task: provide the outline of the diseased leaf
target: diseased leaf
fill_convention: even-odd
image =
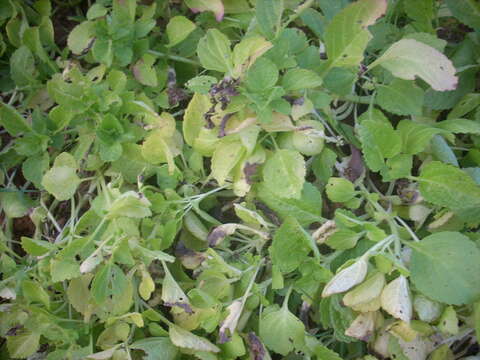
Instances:
[[[480,29],[480,4],[474,0],[454,1],[456,0],[446,0],[446,4],[453,15],[462,22],[467,25],[475,29]]]
[[[364,258],[360,258],[351,265],[345,268],[340,271],[327,283],[322,292],[322,297],[328,297],[335,294],[344,292],[350,289],[364,280],[367,273],[368,266],[367,262]]]
[[[245,153],[245,149],[243,145],[240,141],[224,141],[219,145],[218,145],[213,154],[212,161],[212,177],[216,179],[220,186],[224,184],[228,176],[240,160]]]
[[[480,263],[478,259],[480,255],[480,251],[476,245],[465,236],[457,232],[439,232],[426,237],[417,243],[412,243],[408,245],[413,249],[410,268],[412,280],[416,288],[429,298],[448,304],[460,305],[472,303],[480,298]]]
[[[410,296],[407,277],[401,275],[386,285],[381,294],[381,305],[383,309],[394,317],[409,323],[412,316],[412,304]]]
[[[305,179],[306,171],[304,158],[296,151],[284,149],[276,151],[272,157],[268,159],[263,169],[263,174],[265,183],[274,193],[283,198],[293,198],[298,199],[301,197],[301,193]]]
[[[57,200],[67,200],[71,198],[75,193],[80,182],[80,180],[76,173],[76,169],[66,166],[55,166],[45,173],[42,180],[42,184],[47,191],[53,195],[54,195]]]
[[[456,70],[451,61],[444,55],[433,48],[427,45],[412,39],[403,39],[390,46],[387,51],[369,66],[369,70],[380,65],[388,70],[396,77],[406,80],[413,80],[418,77],[425,81],[435,90],[440,91],[455,90],[459,79],[455,76]]]
[[[212,11],[215,15],[216,21],[222,21],[224,14],[224,6],[221,0],[185,0],[185,2],[190,9],[194,12]]]
[[[69,48],[74,54],[79,55],[83,53],[87,49],[88,49],[94,39],[94,31],[95,23],[90,21],[85,21],[74,27],[68,36],[67,43]]]
[[[366,28],[375,23],[376,20],[385,13],[387,6],[387,2],[383,0],[362,0],[353,3],[341,10],[326,27],[324,37],[328,61],[326,67],[331,68],[337,67],[358,66],[363,59],[365,49],[372,36]]]

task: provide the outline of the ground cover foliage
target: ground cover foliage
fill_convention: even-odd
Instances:
[[[0,339],[1,359],[257,359],[414,359],[478,359],[480,329],[480,106],[479,81],[480,39],[480,4],[474,0],[182,0],[52,0],[21,1],[5,0],[0,3],[0,121],[1,129]]]

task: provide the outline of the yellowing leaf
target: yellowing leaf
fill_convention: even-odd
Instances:
[[[384,54],[369,66],[370,69],[380,65],[388,70],[396,77],[406,80],[414,80],[416,76],[428,83],[434,90],[440,91],[455,90],[459,79],[455,76],[456,70],[452,63],[446,56],[435,49],[425,44],[412,39],[403,39],[390,46]]]
[[[302,155],[297,151],[285,149],[281,149],[276,151],[272,157],[267,160],[263,170],[264,182],[277,196],[284,198],[300,198],[305,178],[306,172],[305,161]]]
[[[329,281],[325,287],[322,292],[322,297],[327,297],[335,294],[344,292],[350,289],[364,280],[367,273],[368,267],[367,259],[361,258],[351,265],[343,269],[339,272]]]
[[[401,275],[389,283],[383,290],[381,296],[381,302],[382,308],[394,317],[409,323],[412,316],[412,304],[409,292],[408,281],[405,276]]]
[[[167,35],[169,39],[169,47],[175,46],[177,44],[183,41],[196,27],[194,23],[184,16],[176,16],[171,18],[166,28]]]
[[[212,11],[215,15],[216,21],[222,21],[224,14],[224,8],[223,4],[221,0],[185,0],[185,2],[190,9],[194,12]]]
[[[363,59],[365,49],[372,36],[367,29],[368,26],[374,24],[377,19],[385,13],[388,3],[384,0],[361,0],[353,3],[338,12],[326,28],[324,38],[328,59],[327,68],[358,65]]]
[[[374,332],[375,324],[375,312],[368,312],[366,313],[362,313],[357,316],[354,321],[350,324],[349,328],[345,331],[345,335],[359,339],[366,342],[370,339]]]
[[[26,358],[35,353],[39,347],[40,334],[29,332],[24,333],[13,336],[7,336],[7,345],[8,351],[11,357],[15,359],[20,358]]]
[[[212,161],[212,177],[216,179],[219,185],[224,185],[227,178],[230,173],[245,153],[245,149],[243,145],[240,141],[222,141],[222,143],[217,146],[213,154]]]
[[[194,145],[194,141],[198,136],[202,128],[206,123],[204,115],[208,110],[211,106],[208,96],[199,93],[195,93],[192,98],[188,105],[184,115],[183,122],[183,134],[185,141],[188,145],[192,146]]]

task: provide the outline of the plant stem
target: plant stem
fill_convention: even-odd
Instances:
[[[149,53],[157,56],[166,58],[174,61],[181,62],[189,64],[196,66],[201,67],[200,63],[194,60],[189,59],[185,57],[174,55],[172,55],[157,51],[153,50],[149,50]]]
[[[299,6],[298,7],[294,12],[294,14],[290,15],[290,16],[282,27],[282,29],[285,29],[290,23],[294,21],[299,17],[300,17],[303,12],[309,8],[314,4],[314,0],[307,0],[307,1]]]
[[[352,102],[356,103],[367,104],[371,104],[372,98],[372,96],[362,96],[350,94],[351,95],[346,95],[339,97],[340,100]]]

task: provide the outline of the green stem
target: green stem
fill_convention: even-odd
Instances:
[[[350,94],[351,95],[347,95],[339,97],[340,100],[363,104],[371,104],[372,100],[372,96],[361,96]]]
[[[153,55],[166,58],[174,61],[181,62],[189,64],[196,66],[201,67],[201,64],[194,60],[189,59],[185,57],[174,55],[167,54],[162,52],[151,50],[149,50],[149,53]]]
[[[282,309],[288,309],[288,302],[291,294],[293,290],[293,286],[294,285],[290,286],[286,294],[282,305]]]
[[[290,23],[294,21],[299,17],[300,17],[302,13],[313,5],[315,1],[313,0],[307,0],[295,10],[294,14],[290,15],[290,16],[285,23],[282,28],[282,30],[286,28]]]

